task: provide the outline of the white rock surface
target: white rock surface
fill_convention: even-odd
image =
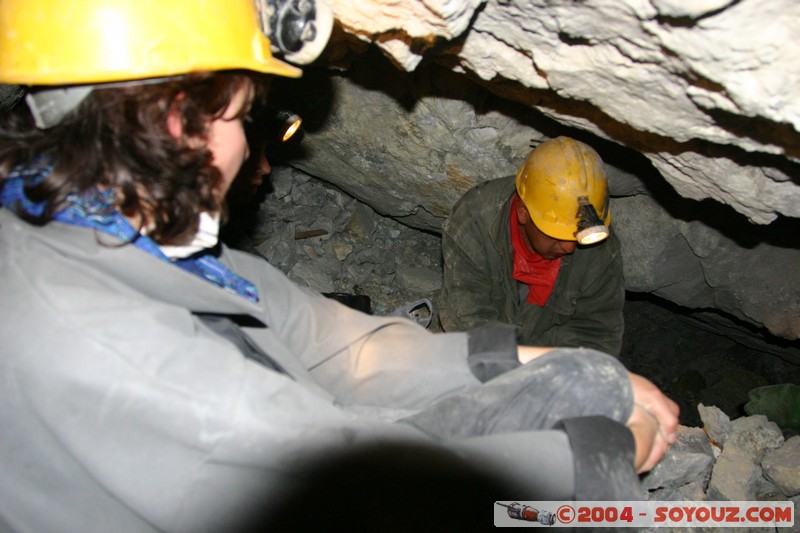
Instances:
[[[800,3],[795,0],[711,0],[686,2],[681,0],[492,0],[484,2],[473,0],[430,1],[420,0],[330,0],[344,30],[374,42],[402,68],[414,70],[423,58],[458,57],[453,68],[487,81],[490,86],[510,81],[534,92],[515,91],[515,98],[566,124],[577,126],[640,151],[649,157],[678,193],[692,199],[710,198],[732,206],[755,223],[767,224],[781,215],[800,218],[800,187],[796,178],[800,152]],[[437,39],[455,45],[433,47]],[[764,162],[765,153],[777,156]]]

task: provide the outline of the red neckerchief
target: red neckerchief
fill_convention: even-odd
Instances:
[[[512,275],[514,279],[528,285],[529,289],[527,303],[543,306],[547,301],[555,285],[561,262],[561,258],[549,260],[530,250],[524,242],[516,214],[517,205],[520,200],[515,194],[512,200],[510,222],[511,240],[513,247],[513,270]]]

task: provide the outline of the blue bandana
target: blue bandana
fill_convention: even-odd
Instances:
[[[188,258],[170,260],[161,250],[158,244],[148,236],[140,234],[115,208],[115,195],[111,190],[103,191],[93,188],[81,194],[73,193],[67,197],[67,205],[54,215],[54,220],[64,223],[94,229],[113,236],[124,242],[130,242],[138,248],[157,258],[175,265],[204,279],[217,286],[240,295],[253,302],[257,302],[259,297],[256,287],[250,282],[234,273],[208,251],[196,254]],[[0,190],[0,204],[20,213],[26,213],[33,216],[41,216],[45,207],[43,202],[33,202],[25,194],[24,187],[41,182],[52,170],[52,166],[40,163],[27,167],[18,167],[13,170]]]

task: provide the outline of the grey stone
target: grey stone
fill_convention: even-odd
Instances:
[[[667,452],[659,464],[642,479],[643,486],[648,490],[661,489],[676,489],[690,483],[699,483],[703,488],[709,479],[714,462],[713,453],[708,441],[708,436],[702,429],[680,426],[678,430],[678,440]]]
[[[711,198],[731,205],[757,223],[769,223],[779,212],[791,217],[799,215],[798,188],[787,169],[759,165],[756,154],[774,154],[796,161],[796,133],[800,128],[800,100],[795,82],[800,76],[800,60],[794,46],[800,7],[794,0],[771,1],[767,10],[758,0],[690,2],[621,0],[613,3],[532,1],[520,2],[460,0],[447,3],[447,9],[426,9],[427,1],[413,0],[377,8],[375,0],[358,0],[358,10],[347,0],[334,0],[334,10],[348,32],[372,41],[402,69],[415,70],[423,57],[482,80],[495,94],[535,107],[554,120],[642,150],[671,185],[683,196],[694,199]],[[732,157],[731,147],[754,157]],[[451,47],[441,45],[459,36]]]
[[[732,430],[732,426],[729,417],[717,407],[713,406],[706,406],[701,403],[697,407],[706,432],[708,436],[721,446],[724,446],[727,439]]]
[[[734,448],[742,452],[756,462],[760,462],[765,454],[780,447],[784,441],[783,435],[777,424],[768,420],[765,415],[754,415],[736,419],[731,422],[731,432],[726,441],[723,448],[725,451]]]
[[[352,237],[358,241],[362,241],[370,238],[376,226],[376,222],[374,212],[367,206],[363,204],[359,204],[354,210],[350,221],[347,230]]]
[[[426,268],[402,264],[398,264],[396,270],[396,280],[400,287],[408,291],[423,294],[428,294],[437,291],[441,288],[442,280],[441,272],[437,269]]]
[[[741,501],[752,501],[756,499],[756,488],[759,482],[763,478],[761,469],[746,452],[736,449],[725,449],[720,457],[716,461],[707,490],[708,500]]]
[[[295,205],[312,207],[317,208],[324,206],[327,202],[327,195],[324,189],[308,183],[308,182],[301,184],[295,183],[291,193],[292,199]]]
[[[337,258],[341,261],[345,260],[352,252],[353,248],[351,244],[341,242],[337,242],[333,244],[334,252]]]
[[[648,500],[653,501],[703,501],[707,498],[705,490],[708,479],[697,479],[676,487],[666,487],[651,491],[648,496]]]
[[[800,436],[795,436],[785,441],[780,448],[769,452],[765,455],[761,463],[766,477],[779,488],[782,494],[788,497],[795,497],[800,495]]]
[[[275,267],[287,272],[293,267],[296,261],[296,255],[294,239],[286,235],[276,235],[264,241],[256,247],[257,253],[265,258]]]
[[[298,262],[288,273],[289,278],[298,283],[320,292],[337,292],[337,286],[331,277],[309,263],[303,262]]]
[[[278,198],[287,198],[291,193],[294,182],[290,167],[280,167],[273,170],[268,177],[274,194]]]

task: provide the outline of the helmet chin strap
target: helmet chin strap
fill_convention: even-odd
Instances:
[[[77,107],[91,92],[96,85],[80,85],[74,86],[49,88],[37,90],[26,95],[26,102],[33,116],[36,126],[41,129],[48,129],[60,123],[64,116]]]
[[[66,115],[79,106],[94,89],[118,88],[146,84],[160,83],[169,79],[173,79],[177,77],[160,77],[129,81],[95,84],[49,87],[37,87],[26,95],[26,102],[33,116],[36,126],[41,129],[47,129],[57,125]]]

